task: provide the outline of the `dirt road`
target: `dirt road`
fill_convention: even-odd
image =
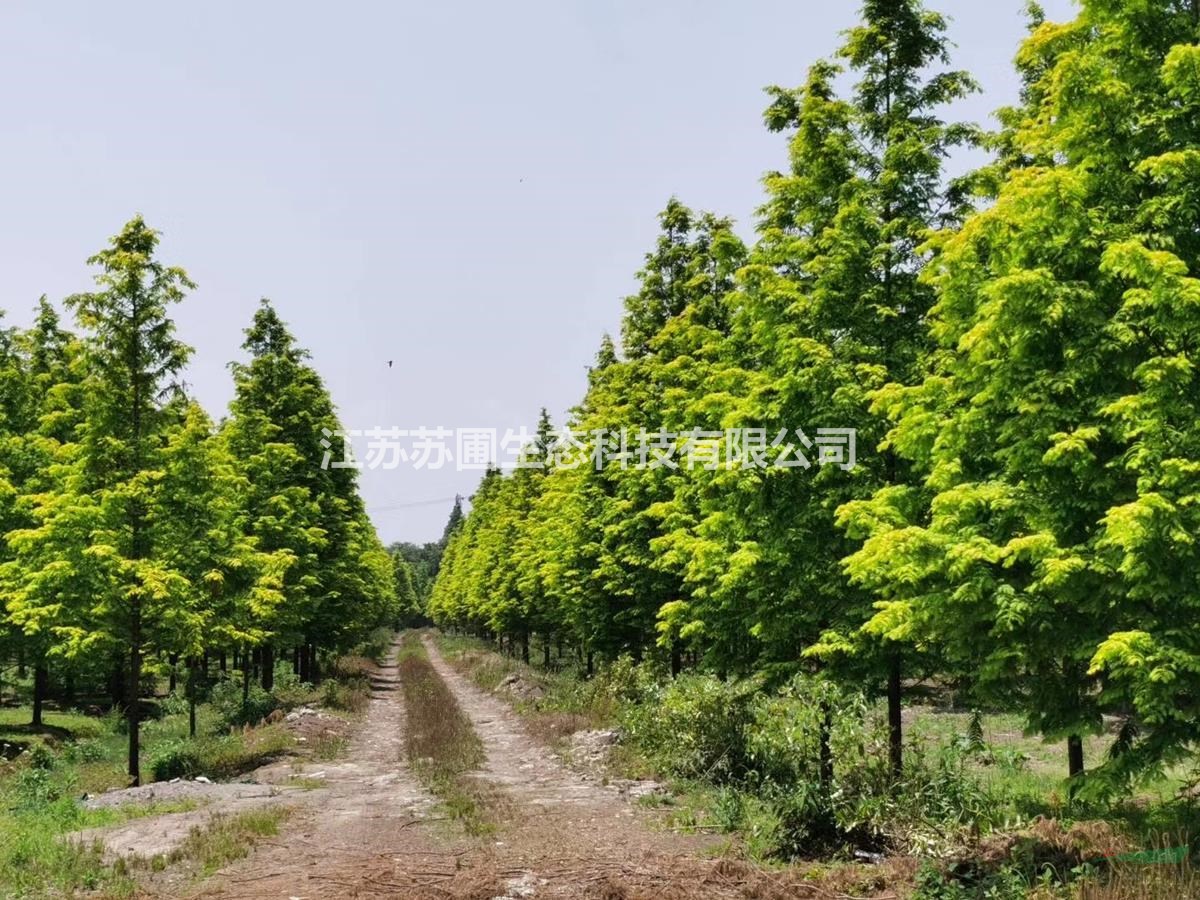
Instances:
[[[319,767],[327,788],[297,798],[299,808],[276,838],[259,844],[251,855],[222,871],[186,895],[227,900],[258,898],[473,898],[564,897],[579,898],[802,896],[802,891],[771,889],[774,881],[763,872],[751,878],[746,864],[710,858],[717,838],[655,830],[648,814],[612,788],[582,779],[526,733],[517,717],[502,701],[477,689],[448,665],[431,640],[425,640],[430,660],[483,740],[487,755],[486,767],[474,776],[487,781],[498,801],[500,829],[484,838],[469,838],[439,813],[438,804],[414,778],[405,761],[405,710],[393,656],[379,671],[367,716],[339,762]]]

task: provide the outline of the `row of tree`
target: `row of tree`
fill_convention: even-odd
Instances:
[[[219,427],[187,394],[179,377],[192,351],[178,339],[169,312],[193,286],[185,272],[156,259],[157,233],[136,217],[89,262],[99,267],[96,290],[65,299],[80,328],[78,335],[63,328],[53,307],[42,299],[33,328],[0,330],[0,526],[6,538],[0,548],[0,636],[9,659],[19,658],[34,670],[34,722],[39,723],[51,674],[105,671],[113,696],[127,710],[130,777],[138,782],[141,705],[159,659],[185,662],[190,687],[210,651],[234,650],[247,680],[253,666],[270,689],[277,649],[289,648],[302,678],[315,679],[317,649],[343,649],[397,616],[396,575],[358,496],[354,469],[321,468],[323,430],[340,431],[333,403],[318,374],[268,302],[263,301],[246,333],[247,361],[232,365],[236,396]]]
[[[856,468],[723,465],[712,468],[544,465],[487,473],[446,553],[428,608],[435,620],[526,641],[530,632],[566,635],[590,654],[669,652],[676,671],[686,657],[722,674],[810,670],[888,695],[893,766],[901,767],[901,689],[909,678],[933,676],[968,687],[977,702],[1024,712],[1033,731],[1067,741],[1070,775],[1083,773],[1082,735],[1099,732],[1106,712],[1126,722],[1103,771],[1112,785],[1189,751],[1200,732],[1200,550],[1200,383],[1200,281],[1200,5],[1193,0],[1084,0],[1074,21],[1052,24],[1032,5],[1029,35],[1015,57],[1023,88],[1018,105],[1000,110],[996,134],[946,120],[946,107],[976,88],[968,74],[949,69],[944,19],[914,0],[870,0],[833,60],[817,62],[798,90],[771,88],[766,126],[790,134],[788,169],[768,175],[752,247],[739,240],[726,220],[670,202],[662,216],[662,233],[626,306],[620,351],[606,338],[569,424],[573,431],[733,429],[857,428]],[[964,177],[948,177],[946,158],[968,144],[988,150],[990,162]],[[553,462],[553,437],[545,414],[529,458]]]

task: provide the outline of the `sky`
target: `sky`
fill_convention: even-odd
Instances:
[[[40,294],[54,301],[92,285],[86,259],[137,212],[162,233],[161,259],[185,267],[199,287],[175,311],[180,336],[196,349],[185,377],[195,397],[219,418],[233,393],[228,363],[243,356],[239,344],[260,297],[270,297],[325,379],[346,428],[532,428],[543,405],[558,423],[583,394],[587,368],[605,331],[618,334],[622,301],[657,233],[656,216],[669,197],[734,218],[749,237],[765,171],[786,166],[786,139],[763,128],[764,86],[802,84],[808,64],[831,53],[856,16],[858,3],[767,0],[517,0],[513,2],[317,2],[95,3],[7,1],[0,9],[0,118],[0,301],[10,324],[27,324]],[[1015,99],[1018,85],[1010,63],[1024,31],[1023,0],[946,0],[932,5],[950,16],[956,66],[970,69],[985,89],[953,110],[957,117],[987,124],[992,110]],[[407,465],[363,470],[360,487],[384,541],[438,538],[455,494],[471,494],[481,473]],[[1052,20],[1071,16],[1069,0],[1043,3]]]

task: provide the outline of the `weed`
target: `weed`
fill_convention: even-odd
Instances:
[[[408,634],[403,641],[399,661],[399,668],[407,712],[406,748],[411,765],[418,776],[441,800],[449,816],[462,822],[469,834],[488,834],[494,827],[489,815],[499,798],[484,782],[470,777],[470,773],[482,766],[486,758],[482,742],[446,684],[432,667],[416,635]]]

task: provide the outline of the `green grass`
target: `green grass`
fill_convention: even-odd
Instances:
[[[9,753],[0,753],[0,898],[68,896],[85,891],[113,897],[133,895],[136,887],[124,864],[106,865],[96,847],[83,847],[63,839],[67,834],[84,829],[113,825],[130,818],[185,811],[195,807],[194,801],[165,804],[132,804],[113,809],[86,810],[78,798],[128,786],[126,763],[128,737],[117,715],[92,716],[77,712],[48,710],[43,728],[29,727],[30,707],[0,708],[0,744],[8,743]],[[235,777],[287,752],[292,745],[291,733],[280,724],[230,732],[216,708],[206,703],[197,708],[198,739],[189,739],[186,706],[170,698],[162,704],[166,716],[143,721],[141,737],[143,781],[154,780],[156,763],[163,764],[162,777],[205,775],[216,780]],[[188,851],[213,862],[239,843],[236,836],[263,826],[278,814],[272,810],[267,818],[224,823],[214,835],[199,841]],[[331,744],[324,753],[327,759],[340,748]],[[319,696],[309,689],[302,697],[306,702]]]

